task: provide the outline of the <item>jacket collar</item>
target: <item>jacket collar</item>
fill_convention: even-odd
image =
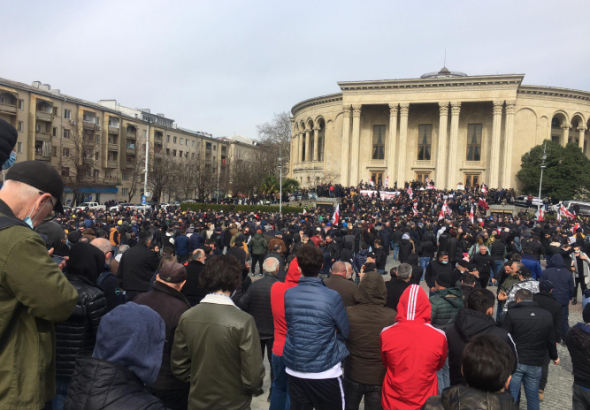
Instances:
[[[12,218],[18,219],[15,215],[12,210],[4,201],[0,200],[0,212],[3,214]]]
[[[157,280],[154,282],[153,289],[154,291],[163,293],[169,295],[178,299],[185,303],[186,303],[186,305],[190,307],[190,304],[186,298],[182,293],[171,287],[166,285],[163,283]]]
[[[299,279],[299,284],[319,285],[326,286],[322,279],[318,277],[307,277],[301,276]]]
[[[237,307],[234,303],[232,299],[223,295],[217,294],[209,293],[202,299],[200,303],[206,303],[222,305],[229,305]]]

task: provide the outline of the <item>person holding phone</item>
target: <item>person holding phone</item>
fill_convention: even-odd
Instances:
[[[587,254],[583,252],[579,246],[574,246],[574,253],[575,257],[574,261],[575,275],[574,273],[575,283],[575,287],[574,296],[572,304],[577,304],[578,287],[580,286],[583,294],[590,283],[590,260]]]

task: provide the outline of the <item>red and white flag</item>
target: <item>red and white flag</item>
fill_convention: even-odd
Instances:
[[[482,184],[481,188],[481,192],[485,193],[483,194],[487,193],[487,188],[486,186]]]
[[[562,219],[561,216],[561,212],[558,212],[557,214],[557,218],[556,218],[559,223]]]
[[[387,175],[385,181],[385,188],[388,188],[389,184],[389,175]]]
[[[369,182],[371,186],[374,186],[374,183],[372,179],[371,178]]]
[[[545,211],[541,208],[539,208],[535,214],[537,220],[540,221],[544,221],[544,213]]]
[[[559,212],[561,216],[564,216],[570,219],[574,219],[576,218],[575,213],[570,212],[569,210],[562,205],[561,204],[560,211],[561,212]]]
[[[307,213],[306,209],[304,209],[302,213],[304,215],[308,214]]]
[[[427,177],[425,180],[426,185],[429,185],[430,183],[430,179]]]
[[[575,234],[578,228],[580,228],[580,224],[578,223],[576,223],[572,229],[572,234],[576,235]]]
[[[472,204],[471,207],[469,215],[469,219],[472,224],[474,223],[474,209]]]
[[[413,192],[411,187],[407,189],[408,194],[411,200],[413,197]]]
[[[413,211],[414,215],[418,215],[418,203],[416,202],[414,202],[413,207]]]
[[[337,227],[339,223],[339,204],[337,204],[337,205],[332,218],[331,221],[333,225],[333,226]]]
[[[442,207],[441,210],[439,214],[438,220],[440,220],[444,219],[444,213]]]
[[[447,214],[450,215],[452,214],[452,210],[448,207],[447,202],[445,201],[442,208],[442,211]]]

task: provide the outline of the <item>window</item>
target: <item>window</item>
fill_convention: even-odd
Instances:
[[[432,124],[419,124],[418,145],[418,160],[428,161],[431,160],[431,155],[432,133]]]
[[[68,157],[70,156],[70,152],[69,148],[63,148],[63,149],[62,153],[63,157]]]
[[[180,138],[180,145],[183,145],[184,143],[184,139],[182,138]]]
[[[177,141],[177,137],[175,135],[173,138],[173,143],[175,143],[176,145]]]
[[[170,140],[170,135],[167,135],[166,142],[168,142],[169,144]]]
[[[123,174],[122,172],[122,180],[125,181],[129,180],[129,174],[124,172]]]
[[[195,142],[193,139],[192,144],[193,148],[195,146]]]
[[[216,150],[217,146],[213,146],[213,150]]]
[[[68,138],[69,140],[70,136],[70,130],[66,129],[64,129],[63,132],[63,136],[64,138]]]
[[[95,152],[95,160],[97,160],[98,162],[99,158],[99,153],[97,152]]]
[[[61,176],[64,177],[69,177],[69,168],[67,167],[61,167]]]
[[[386,126],[384,125],[373,125],[373,144],[372,159],[380,159],[380,160],[384,159],[385,136],[385,132]]]
[[[100,174],[99,170],[95,169],[93,172],[94,179],[95,178],[99,178]]]
[[[481,151],[482,129],[482,124],[468,124],[467,145],[467,161],[481,161]]]
[[[143,137],[146,138],[147,138],[147,130],[143,130]]]
[[[17,145],[17,153],[23,153],[23,148],[22,150],[23,144],[22,142],[18,142]]]
[[[122,188],[122,195],[124,196],[128,196],[128,188]]]
[[[185,158],[188,158],[188,154],[189,154],[187,150],[185,153]]]
[[[96,134],[95,137],[95,142],[96,144],[100,144],[100,134]]]
[[[178,151],[174,150],[173,149],[172,154],[175,158],[177,156],[177,152]]]
[[[52,132],[52,136],[55,137],[57,136],[57,127],[53,127]]]
[[[23,123],[22,121],[18,121],[17,126],[17,128],[18,132],[23,132]]]
[[[195,152],[191,153],[191,159],[193,159],[194,161],[195,157],[195,153],[193,153]]]
[[[188,146],[189,145],[189,141],[187,138],[185,141],[185,145]]]
[[[170,149],[168,148],[166,148],[166,155],[170,155]]]
[[[420,182],[425,184],[427,179],[430,180],[430,173],[421,172],[417,172],[416,175],[416,180]]]
[[[64,118],[67,119],[71,119],[71,110],[65,109],[64,110]]]
[[[183,155],[183,151],[179,151],[179,157],[182,157]]]
[[[552,135],[551,138],[552,141],[556,143],[560,144],[561,137],[558,135]]]
[[[52,146],[52,155],[53,157],[57,157],[57,148],[56,146]]]
[[[24,100],[20,99],[18,101],[18,109],[22,111],[24,110]]]
[[[371,175],[371,179],[374,183],[374,184],[378,186],[383,184],[383,172],[379,171],[372,171]]]
[[[58,107],[55,107],[54,105],[53,110],[53,115],[56,116],[58,115]]]
[[[465,187],[467,188],[472,187],[479,184],[479,179],[480,175],[478,174],[466,174],[465,177]]]

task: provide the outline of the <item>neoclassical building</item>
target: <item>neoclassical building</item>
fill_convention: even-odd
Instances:
[[[525,75],[497,75],[471,76],[443,68],[440,72],[428,73],[414,79],[339,82],[340,93],[308,99],[292,107],[292,135],[290,176],[306,187],[328,179],[349,186],[364,181],[384,182],[389,175],[389,186],[405,181],[431,179],[440,188],[455,188],[459,182],[468,185],[485,182],[489,187],[517,187],[516,173],[520,168],[522,155],[546,139],[551,139],[564,145],[570,142],[577,143],[586,155],[590,154],[588,128],[590,116],[590,92],[543,86],[521,85]]]

